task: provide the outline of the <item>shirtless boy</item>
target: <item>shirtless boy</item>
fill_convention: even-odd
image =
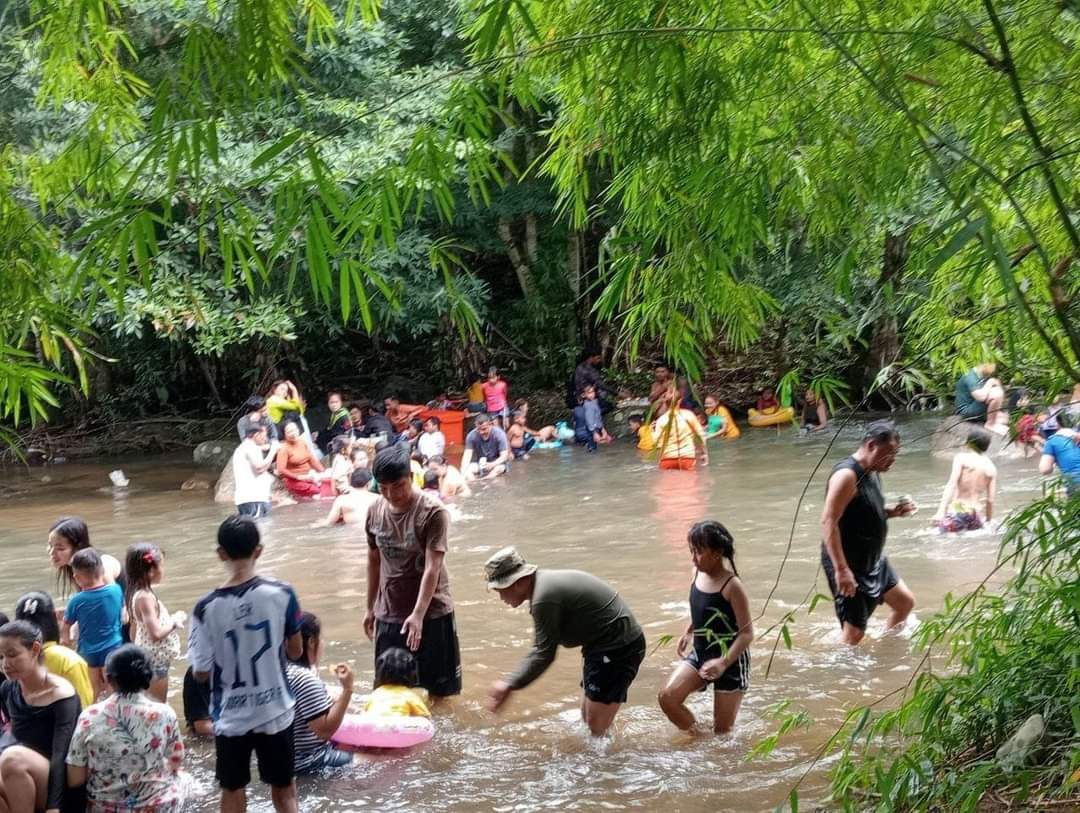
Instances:
[[[997,468],[986,454],[992,439],[988,430],[975,426],[969,432],[967,438],[967,450],[955,454],[949,480],[945,486],[940,506],[932,521],[942,532],[949,533],[980,529],[992,519],[996,487]]]
[[[379,496],[368,489],[373,475],[368,468],[357,468],[350,475],[351,490],[341,495],[336,498],[328,515],[324,520],[314,523],[318,527],[335,525],[341,523],[349,525],[354,524],[363,524],[366,520],[368,510],[372,504],[378,500]]]

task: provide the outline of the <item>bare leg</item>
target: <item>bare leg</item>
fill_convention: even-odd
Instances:
[[[2,784],[5,803],[13,813],[20,813],[46,809],[48,782],[50,768],[49,763],[42,755],[28,748],[16,745],[8,748],[0,758],[0,784]]]
[[[102,667],[89,667],[89,672],[92,688],[94,694],[95,702],[102,697],[105,690],[105,683],[103,671]]]
[[[842,629],[842,639],[845,644],[853,646],[859,644],[865,634],[865,630],[855,626],[848,622],[843,622]]]
[[[620,703],[602,703],[584,698],[584,719],[593,737],[600,737],[607,733],[621,705]]]
[[[237,790],[222,790],[220,805],[220,809],[221,813],[246,813],[246,788],[241,788]]]
[[[887,628],[892,629],[902,626],[915,606],[915,598],[902,579],[892,588],[883,595],[883,601],[890,607],[891,612],[887,622]]]
[[[987,394],[985,401],[987,409],[987,415],[985,423],[985,429],[1003,435],[1008,433],[1008,414],[1005,404],[1005,393],[1003,387],[998,379],[991,379],[985,386]]]
[[[298,813],[298,800],[295,780],[288,786],[283,788],[275,787],[271,787],[271,797],[274,808],[277,813]]]
[[[153,698],[159,702],[163,703],[167,703],[168,687],[168,676],[164,678],[156,679],[152,681],[148,691]]]
[[[731,692],[714,692],[714,733],[721,734],[729,732],[734,726],[742,701],[743,693],[738,691]]]
[[[693,692],[701,688],[705,683],[690,664],[683,662],[678,665],[671,675],[666,686],[658,693],[658,702],[668,719],[681,730],[691,730],[696,722],[693,714],[685,705],[686,698]]]

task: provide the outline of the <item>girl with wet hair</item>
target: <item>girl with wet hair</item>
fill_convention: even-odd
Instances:
[[[0,809],[15,812],[42,810],[51,813],[59,811],[65,795],[65,759],[81,705],[73,686],[67,681],[48,672],[44,660],[44,643],[41,630],[29,621],[15,620],[0,627],[0,665],[8,680],[0,686],[0,717],[9,722],[14,744],[4,749],[0,759]]]
[[[29,622],[38,627],[43,637],[43,649],[45,666],[50,673],[68,680],[75,689],[83,707],[88,706],[95,700],[87,662],[73,650],[60,644],[60,631],[53,600],[47,593],[34,591],[26,594],[19,598],[15,606],[15,619]]]
[[[179,612],[170,614],[153,588],[161,584],[164,574],[164,558],[160,549],[152,543],[138,543],[129,547],[125,559],[125,567],[128,583],[126,607],[134,632],[134,643],[143,648],[150,658],[154,671],[150,694],[160,702],[167,702],[169,672],[173,661],[180,656],[181,649],[180,632],[186,621],[186,614]]]
[[[301,615],[300,630],[303,643],[302,655],[297,660],[287,664],[286,675],[290,690],[295,699],[293,734],[295,758],[295,770],[298,775],[311,775],[325,770],[344,767],[352,762],[352,755],[333,746],[330,739],[341,725],[352,697],[353,675],[347,664],[336,664],[334,671],[342,689],[336,700],[332,699],[318,673],[318,665],[321,654],[321,623],[316,615],[304,611]]]
[[[78,517],[69,516],[60,518],[49,528],[48,541],[48,552],[52,566],[57,570],[57,588],[62,598],[80,590],[75,581],[70,561],[78,551],[91,547],[88,527],[84,520]],[[119,561],[108,554],[102,554],[102,558],[106,582],[122,582],[122,569]]]
[[[714,689],[713,726],[714,733],[726,733],[733,727],[745,692],[748,688],[750,663],[749,646],[754,637],[748,597],[736,569],[733,537],[723,524],[707,519],[692,526],[688,534],[688,542],[695,573],[689,597],[691,619],[678,642],[677,653],[683,660],[676,668],[658,697],[661,708],[674,724],[684,730],[693,730],[696,720],[684,703],[691,692],[703,690],[711,683]]]
[[[184,748],[176,715],[168,705],[154,701],[145,693],[154,679],[154,666],[149,653],[135,645],[127,644],[112,652],[105,662],[105,678],[113,692],[108,698],[84,711],[79,717],[67,757],[68,784],[73,787],[85,784],[90,811],[121,810],[181,811],[191,791],[191,781],[182,771]]]

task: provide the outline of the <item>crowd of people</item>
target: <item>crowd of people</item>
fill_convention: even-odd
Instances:
[[[270,508],[274,471],[294,499],[335,498],[326,522],[357,523],[367,539],[367,602],[361,628],[373,644],[375,681],[362,713],[385,719],[431,716],[430,705],[462,692],[462,673],[458,629],[446,563],[451,515],[445,502],[468,495],[474,482],[504,476],[538,444],[555,442],[557,427],[529,428],[527,402],[510,406],[507,383],[495,372],[473,381],[461,405],[475,417],[458,468],[450,464],[438,417],[389,397],[380,413],[366,399],[347,405],[338,392],[327,396],[328,420],[313,434],[305,421],[306,403],[291,381],[277,382],[266,397],[250,399],[236,429],[242,440],[234,455],[237,512],[218,527],[216,547],[226,578],[185,613],[169,611],[158,594],[167,575],[163,553],[154,543],[134,543],[119,560],[93,547],[85,521],[62,517],[49,529],[48,552],[64,607],[39,590],[17,598],[12,621],[0,616],[0,813],[71,810],[182,810],[194,789],[185,771],[184,729],[168,702],[169,676],[183,649],[182,634],[190,624],[182,701],[188,736],[213,737],[222,811],[244,811],[253,755],[277,811],[297,811],[296,776],[345,767],[355,755],[335,737],[350,710],[355,680],[347,664],[335,664],[336,694],[320,680],[321,627],[290,585],[258,574],[262,543],[258,521]],[[511,608],[529,602],[534,641],[518,668],[489,687],[488,706],[493,713],[546,672],[560,647],[582,650],[581,719],[595,737],[607,734],[646,656],[646,635],[624,598],[596,574],[534,565],[510,546],[485,562],[486,584]],[[889,521],[912,516],[918,508],[909,496],[887,506],[879,477],[896,461],[902,439],[894,423],[878,420],[867,427],[859,447],[831,470],[821,517],[821,558],[844,643],[858,645],[876,608],[888,606],[887,628],[905,625],[916,599],[884,554]],[[734,536],[717,520],[701,520],[687,531],[688,554],[695,573],[688,595],[689,617],[677,641],[678,664],[657,692],[658,707],[677,728],[690,731],[700,727],[686,700],[694,692],[713,687],[712,731],[731,731],[749,685],[753,629],[747,588],[737,574]],[[993,516],[997,472],[987,453],[1007,401],[985,367],[959,384],[972,400],[957,399],[957,416],[968,423],[968,447],[957,454],[934,522],[947,532],[970,530]],[[657,449],[661,468],[684,470],[708,461],[708,438],[738,436],[729,411],[710,395],[698,408],[689,390],[662,365],[657,368],[648,415],[633,415],[629,426],[639,447]],[[567,389],[573,394],[573,438],[590,451],[613,441],[604,426],[605,405],[613,395],[599,375],[597,356],[584,357]],[[1041,472],[1062,469],[1070,496],[1077,491],[1080,444],[1074,399],[1037,418]],[[807,400],[805,414],[823,427],[828,417],[820,402]],[[779,408],[772,393],[763,391],[758,412]],[[442,394],[427,408],[444,411],[457,403]]]

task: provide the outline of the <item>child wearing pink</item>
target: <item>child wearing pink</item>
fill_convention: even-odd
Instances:
[[[487,411],[495,420],[498,425],[505,427],[509,417],[508,394],[508,383],[500,378],[498,372],[495,368],[490,368],[488,378],[482,386]]]

